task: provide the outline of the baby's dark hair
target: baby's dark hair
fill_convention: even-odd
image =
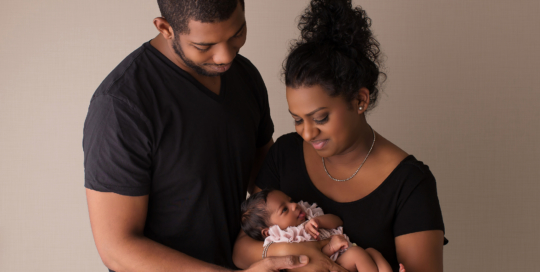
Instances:
[[[379,75],[384,81],[386,74],[380,71],[381,63],[380,57],[381,53],[378,42],[374,37],[371,30],[371,20],[361,7],[352,7],[351,0],[312,0],[310,5],[301,16],[298,27],[301,31],[301,37],[293,42],[288,56],[284,63],[283,70],[286,85],[293,88],[308,87],[319,85],[325,89],[330,96],[341,96],[347,101],[351,101],[356,98],[360,89],[365,88],[369,90],[370,105],[368,109],[373,108],[376,104],[379,91]]]
[[[275,191],[272,189],[265,189],[252,195],[242,203],[241,208],[242,217],[241,218],[241,227],[244,232],[250,237],[256,240],[262,241],[266,238],[262,235],[262,230],[269,227],[268,219],[269,215],[266,210],[266,203],[269,192]]]

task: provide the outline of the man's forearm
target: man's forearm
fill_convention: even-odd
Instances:
[[[144,271],[210,271],[221,272],[230,270],[213,264],[207,263],[172,249],[156,242],[145,237],[130,237],[124,239],[114,245],[107,245],[107,249],[100,250],[100,254],[105,264],[108,268],[118,272],[127,271],[133,272]]]

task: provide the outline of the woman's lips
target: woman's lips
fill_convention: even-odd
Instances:
[[[323,148],[324,148],[324,147],[328,141],[329,140],[318,140],[316,141],[312,141],[310,142],[314,148],[314,149],[319,150]]]

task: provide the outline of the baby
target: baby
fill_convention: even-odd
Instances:
[[[242,205],[242,230],[249,236],[257,240],[264,241],[264,246],[274,242],[299,242],[312,241],[330,238],[330,242],[321,251],[349,271],[384,272],[392,272],[391,268],[384,258],[378,257],[363,249],[350,243],[349,238],[344,234],[341,226],[343,222],[339,217],[329,214],[324,214],[321,208],[301,201],[297,203],[290,202],[290,197],[278,190],[264,190],[250,196]]]

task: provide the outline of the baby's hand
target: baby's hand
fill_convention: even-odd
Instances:
[[[332,254],[342,249],[345,249],[349,247],[349,244],[347,240],[344,235],[340,234],[336,235],[333,235],[329,243]]]
[[[308,221],[305,226],[306,231],[314,238],[318,240],[319,240],[319,231],[318,233],[319,228],[319,224],[320,224],[319,220],[315,217]]]

